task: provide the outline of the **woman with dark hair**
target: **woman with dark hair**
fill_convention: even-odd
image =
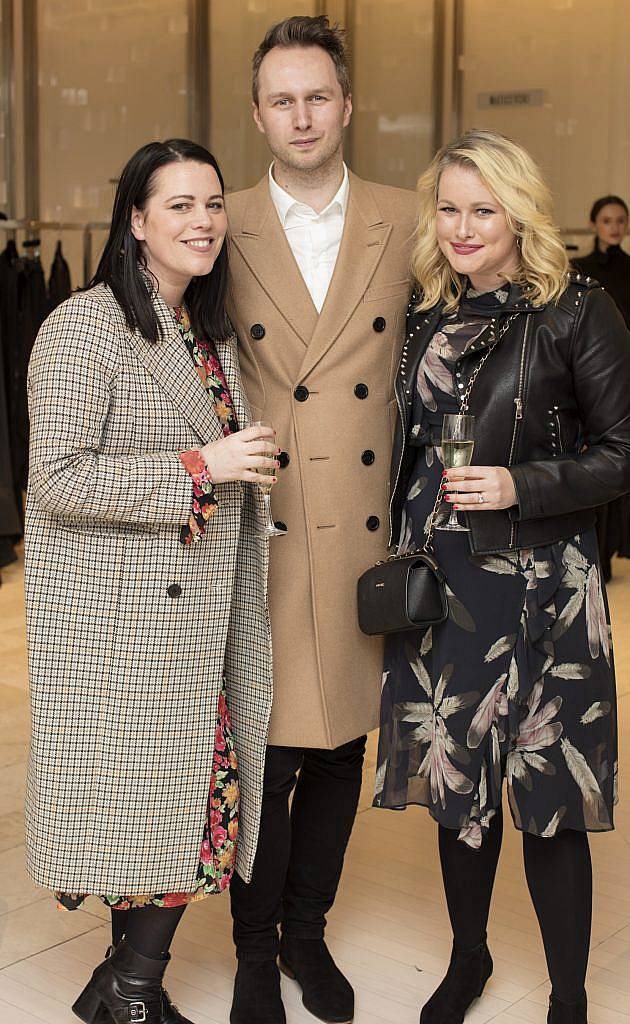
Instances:
[[[597,199],[590,210],[590,225],[595,233],[594,246],[592,252],[583,257],[572,259],[573,264],[584,274],[595,278],[612,295],[630,329],[630,255],[620,247],[628,232],[629,212],[626,202],[618,196],[609,195]]]
[[[590,210],[590,224],[595,233],[593,252],[572,261],[580,272],[597,280],[611,294],[630,329],[630,255],[620,247],[628,232],[629,218],[628,206],[622,198],[614,195],[608,195],[597,199]],[[630,558],[630,496],[625,495],[597,509],[597,531],[599,551],[604,578],[608,583],[612,576],[612,556]]]
[[[64,302],[46,320],[35,342],[29,372],[31,439],[25,559],[28,644],[33,723],[27,799],[27,869],[38,884],[54,890],[61,907],[73,910],[91,893],[111,907],[113,951],[97,968],[72,1009],[84,1022],[186,1024],[161,987],[172,938],[187,903],[226,889],[235,867],[248,880],[256,847],[271,693],[270,645],[266,604],[267,547],[261,484],[267,483],[277,449],[271,427],[247,427],[249,413],[241,388],[235,339],[225,316],[227,265],[222,174],[211,153],[189,141],[173,140],[144,146],[127,163],[118,186],[109,238],[90,288]]]

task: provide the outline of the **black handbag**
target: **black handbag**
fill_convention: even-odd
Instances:
[[[448,614],[448,606],[445,577],[432,552],[433,535],[439,507],[442,500],[442,490],[440,486],[429,522],[424,547],[419,551],[390,556],[386,561],[379,562],[362,574],[358,581],[358,614],[360,630],[367,635],[379,635],[425,628],[443,622]],[[513,313],[495,334],[492,327],[487,351],[472,374],[464,395],[460,399],[460,410],[462,414],[468,413],[468,402],[477,376],[499,341],[517,315]]]
[[[415,629],[421,629],[444,621],[448,614],[448,608],[444,576],[435,559],[429,551],[423,550],[415,553],[392,557],[375,565],[362,574],[358,582],[358,613],[360,630],[367,635],[385,634]]]

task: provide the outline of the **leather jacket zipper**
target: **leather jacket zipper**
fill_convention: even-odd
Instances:
[[[398,410],[402,435],[401,449],[394,486],[391,491],[389,505],[389,542],[388,547],[391,547],[393,540],[393,503],[397,491],[404,455],[405,443],[405,431],[406,417],[404,413],[399,394],[399,379],[400,366],[398,367],[394,389]]]
[[[516,446],[521,423],[523,416],[523,397],[525,370],[526,351],[529,329],[531,321],[529,316],[526,321],[523,339],[519,372],[519,379],[517,396],[514,400],[515,410],[513,432],[508,463],[508,467],[512,466],[514,457],[516,452]],[[516,535],[517,524],[514,520],[511,525],[510,540],[509,545],[510,549],[514,546]]]

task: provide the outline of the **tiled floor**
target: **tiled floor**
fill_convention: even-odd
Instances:
[[[337,903],[330,917],[328,936],[332,951],[358,992],[355,1024],[417,1024],[419,1008],[444,973],[450,950],[449,929],[441,890],[433,823],[417,808],[403,814],[370,809],[375,740],[372,736],[364,792]],[[22,812],[28,721],[21,565],[4,570],[0,599],[0,765],[3,783],[0,793],[0,1024],[72,1024],[70,1005],[109,943],[105,911],[96,900],[74,914],[56,912],[49,896],[31,883],[24,872]],[[613,617],[620,699],[622,797],[615,833],[592,837],[595,872],[595,913],[589,987],[591,1024],[630,1024],[630,805],[626,798],[629,757],[625,737],[630,727],[630,562],[619,562],[609,592]],[[489,936],[496,969],[483,997],[466,1017],[471,1024],[495,1021],[499,1024],[544,1024],[549,987],[539,934],[523,878],[520,837],[508,828],[496,888]],[[234,966],[227,898],[219,897],[189,908],[176,938],[167,987],[184,1012],[198,1024],[227,1024]],[[282,979],[289,1024],[315,1020],[303,1010],[295,983]]]

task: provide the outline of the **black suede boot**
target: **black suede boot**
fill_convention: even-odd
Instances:
[[[548,1015],[547,1020],[548,1024],[586,1024],[587,1020],[587,998],[585,992],[582,999],[575,1003],[566,1003],[561,1001],[552,994],[550,997]]]
[[[178,1009],[172,1002],[168,992],[162,987],[161,995],[162,997],[162,1014],[160,1020],[160,1024],[195,1024],[183,1016]],[[97,1018],[95,1024],[110,1024],[111,1020],[111,1016],[105,1007],[102,1007],[101,1016]],[[113,952],[113,946],[109,946],[106,952],[106,959],[110,957]]]
[[[492,974],[493,963],[485,940],[479,947],[465,951],[457,951],[454,946],[446,976],[421,1011],[420,1024],[463,1024],[466,1012],[473,1001],[481,995],[487,981]]]
[[[239,959],[234,988],[233,1001],[230,1016],[230,1024],[286,1024],[286,1017],[281,997],[280,974],[275,960],[251,961]]]
[[[354,992],[350,984],[336,965],[323,939],[306,939],[282,935],[279,965],[283,973],[290,978],[296,980],[301,987],[303,1004],[310,1013],[327,1024],[350,1024],[354,1016]]]
[[[104,1011],[108,1013],[113,1024],[162,1024],[162,994],[161,983],[169,958],[157,960],[146,957],[136,952],[122,939],[115,951],[96,968],[90,981],[72,1007],[74,1013],[86,1024],[102,1024]]]

